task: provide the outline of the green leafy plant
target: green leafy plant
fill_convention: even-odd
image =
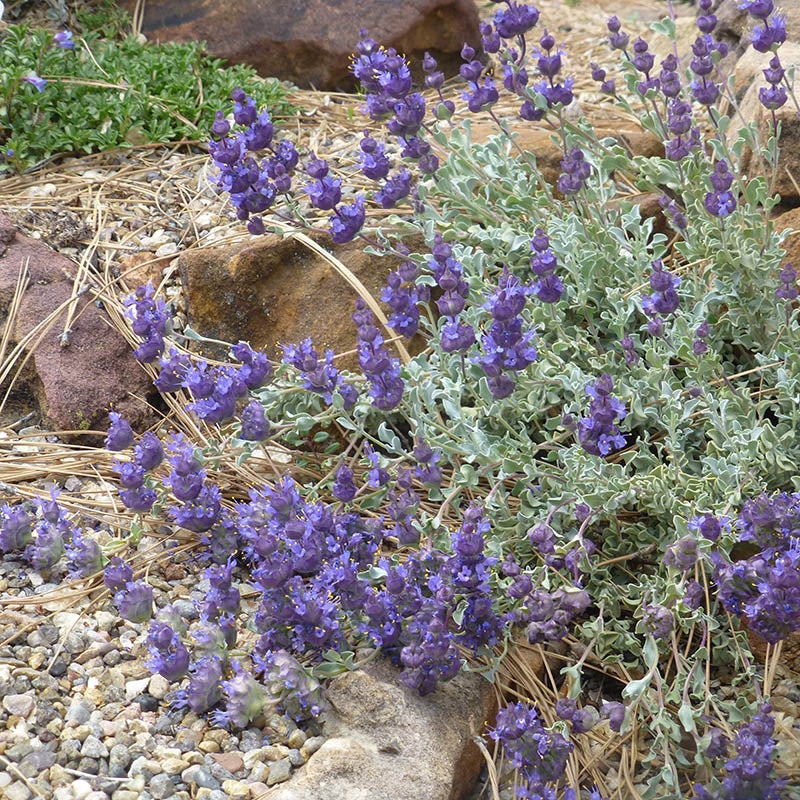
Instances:
[[[235,87],[243,84],[279,116],[290,112],[284,88],[277,81],[260,79],[250,67],[225,65],[223,61],[207,56],[200,43],[152,45],[131,36],[116,40],[91,31],[74,40],[74,48],[60,46],[50,32],[21,25],[9,25],[0,36],[0,170],[24,171],[47,159],[63,154],[95,152],[133,144],[202,140],[206,134],[198,129],[198,121],[207,119]],[[114,20],[103,28],[108,34],[119,32]],[[100,23],[92,17],[85,17],[84,24]]]

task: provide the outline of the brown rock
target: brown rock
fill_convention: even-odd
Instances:
[[[43,243],[19,234],[9,219],[0,215],[0,241],[3,245],[0,261],[0,323],[8,325],[8,312],[21,270],[27,265],[29,280],[12,322],[11,343],[24,342],[29,369],[20,374],[19,379],[30,383],[38,398],[39,410],[53,429],[67,431],[102,429],[107,426],[107,413],[111,405],[125,415],[135,427],[147,427],[152,420],[147,405],[133,396],[145,397],[154,391],[151,382],[142,368],[135,360],[125,339],[113,329],[108,318],[95,304],[90,293],[79,296],[72,306],[72,315],[67,323],[76,265]],[[61,338],[68,323],[70,330],[67,338]]]
[[[204,336],[232,343],[243,340],[275,357],[282,357],[281,345],[298,342],[310,336],[319,352],[331,347],[337,354],[352,350],[356,343],[356,329],[350,317],[357,294],[340,274],[322,257],[310,251],[299,241],[268,234],[254,239],[245,246],[197,249],[185,252],[178,258],[178,267],[185,293],[189,326]],[[387,274],[400,263],[396,258],[371,256],[364,253],[363,245],[353,242],[335,247],[334,254],[363,284],[374,298],[379,299]],[[356,366],[355,357],[336,362],[344,368]],[[225,357],[225,349],[207,351],[219,357]]]
[[[780,232],[789,231],[783,241],[782,246],[786,253],[784,264],[793,264],[796,268],[800,269],[800,208],[795,208],[776,217],[773,221],[776,231]]]
[[[461,63],[460,52],[465,41],[477,47],[479,40],[479,17],[475,0],[298,0],[288,3],[283,0],[243,0],[234,4],[207,0],[149,0],[144,6],[142,32],[154,41],[205,41],[210,54],[232,62],[250,64],[263,76],[291,81],[302,87],[325,89],[351,88],[354,84],[348,70],[349,59],[358,41],[360,27],[379,43],[394,47],[418,63],[427,49],[440,60],[440,66],[453,74]],[[132,0],[126,0],[121,4],[131,13],[137,4]]]
[[[164,271],[172,260],[173,256],[164,256],[160,257],[149,251],[127,254],[119,259],[119,265],[120,275],[128,286],[132,288],[150,283],[157,288],[162,279]]]
[[[349,673],[332,682],[327,694],[332,707],[325,721],[326,742],[309,760],[306,766],[271,796],[272,800],[391,800],[460,800],[473,788],[483,762],[480,752],[471,740],[471,731],[480,732],[484,720],[494,716],[494,691],[490,683],[475,674],[459,676],[451,682],[441,684],[435,692],[423,698],[400,683],[397,671],[383,658],[364,670]]]

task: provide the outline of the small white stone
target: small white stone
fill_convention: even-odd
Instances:
[[[178,245],[174,242],[167,242],[162,245],[158,247],[154,254],[158,257],[164,257],[173,255],[178,252]]]
[[[92,787],[88,780],[78,779],[72,783],[71,789],[74,800],[84,800],[91,791],[92,793]]]
[[[150,677],[141,679],[129,681],[126,683],[125,690],[126,700],[130,702],[139,695],[146,691],[151,679]]]
[[[170,689],[170,683],[160,674],[156,673],[149,679],[148,689],[149,693],[155,698],[160,700],[164,698]]]

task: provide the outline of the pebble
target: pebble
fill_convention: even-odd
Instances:
[[[162,773],[153,777],[148,784],[148,792],[157,800],[165,800],[173,795],[175,791],[175,785],[169,775]]]
[[[307,739],[306,733],[302,730],[298,728],[292,732],[288,738],[286,743],[289,748],[298,749],[304,745]]]
[[[130,680],[125,683],[125,697],[126,701],[130,702],[147,690],[151,677],[134,680]]]
[[[35,701],[32,696],[25,694],[8,694],[3,699],[3,707],[11,714],[25,719],[33,712],[35,705]]]
[[[244,769],[244,761],[241,753],[234,751],[230,751],[226,753],[213,754],[212,759],[219,765],[232,774],[240,771]]]
[[[29,800],[33,796],[32,793],[26,784],[20,781],[14,781],[5,788],[4,793],[5,800]]]
[[[219,753],[221,749],[219,743],[207,739],[200,742],[198,749],[203,752],[210,753]]]
[[[269,775],[266,785],[271,786],[285,781],[291,776],[292,765],[288,759],[281,759],[270,764]]]
[[[80,724],[87,723],[93,710],[94,710],[94,705],[81,696],[77,695],[72,700],[66,713],[65,720],[68,722],[74,722]]]
[[[171,756],[161,760],[161,765],[164,772],[169,775],[179,775],[190,766],[186,760]]]
[[[147,686],[147,690],[151,696],[157,699],[162,700],[170,690],[171,686],[169,682],[160,674],[156,673],[151,678]]]
[[[247,800],[250,796],[250,789],[248,784],[235,780],[231,779],[223,782],[222,787],[222,791],[232,800]]]
[[[301,753],[306,760],[322,746],[325,741],[325,737],[319,736],[314,737],[310,737],[300,749]]]
[[[211,789],[220,789],[220,783],[203,765],[193,765],[186,768],[181,774],[181,780],[188,785],[194,785],[200,788]]]
[[[84,800],[92,791],[92,787],[89,781],[82,779],[77,779],[72,784],[71,789],[73,800]]]
[[[94,735],[89,735],[85,740],[81,749],[82,756],[95,759],[108,757],[109,753],[108,749],[104,743],[99,738]]]

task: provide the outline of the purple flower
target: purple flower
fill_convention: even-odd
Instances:
[[[202,487],[200,491],[194,499],[186,501],[180,507],[170,506],[167,510],[175,523],[193,532],[200,533],[207,531],[219,520],[221,511],[221,493],[219,487],[211,485]]]
[[[527,4],[515,2],[515,0],[508,0],[506,8],[496,12],[494,18],[494,24],[497,34],[504,39],[510,39],[516,36],[522,36],[537,24],[539,17],[539,11],[534,7]]]
[[[758,26],[750,33],[750,40],[754,49],[759,52],[765,53],[778,48],[782,44],[786,41],[786,21],[785,16],[776,14],[762,24]]]
[[[116,461],[112,464],[112,468],[118,473],[121,486],[129,490],[143,488],[145,481],[145,471],[142,466],[134,462],[128,462]]]
[[[379,143],[365,132],[365,134],[360,143],[362,154],[360,158],[360,165],[362,173],[368,178],[372,180],[378,180],[386,178],[389,172],[392,163],[386,154],[384,145]]]
[[[653,318],[670,315],[676,311],[680,301],[677,290],[682,280],[665,269],[661,259],[656,259],[652,264],[652,271],[650,277],[650,286],[653,291],[650,295],[645,295],[642,299],[642,306],[647,316]]]
[[[4,505],[0,507],[0,553],[12,553],[22,551],[31,541],[32,520],[29,514],[21,504],[14,506]]]
[[[270,426],[268,420],[266,419],[263,404],[259,401],[254,399],[244,407],[240,415],[241,421],[241,427],[240,436],[243,440],[252,441],[261,441],[268,437],[270,432]]]
[[[584,450],[591,454],[604,457],[625,446],[625,439],[615,423],[624,419],[627,414],[625,406],[618,398],[612,396],[613,381],[610,375],[604,373],[592,384],[587,385],[585,391],[591,399],[588,415],[578,421],[578,439]]]
[[[738,4],[738,8],[745,11],[752,16],[765,22],[774,9],[774,4],[773,0],[741,0]]]
[[[139,513],[145,513],[151,510],[157,498],[155,493],[152,489],[142,486],[137,488],[120,490],[120,498],[127,509]]]
[[[561,162],[562,172],[557,182],[557,188],[562,194],[568,197],[578,193],[584,186],[591,173],[591,166],[585,159],[583,151],[577,146],[571,149]]]
[[[54,35],[53,40],[56,46],[62,49],[75,50],[75,44],[72,32],[68,30],[63,30]]]
[[[629,35],[621,31],[621,24],[617,16],[612,16],[607,21],[607,26],[609,33],[609,43],[611,47],[615,49],[626,50],[629,42]]]
[[[651,636],[657,640],[662,640],[669,639],[674,623],[674,615],[669,609],[662,605],[658,604],[644,604],[642,622],[644,628],[644,632]]]
[[[81,578],[89,577],[102,569],[103,556],[99,543],[79,532],[75,532],[66,546],[68,572],[71,576]]]
[[[798,295],[797,279],[798,273],[792,264],[786,264],[780,272],[780,285],[775,293],[777,297],[789,303],[797,299]]]
[[[105,586],[114,592],[122,591],[128,582],[132,582],[134,577],[132,568],[118,556],[113,556],[104,569],[104,582]]]
[[[698,558],[697,539],[692,536],[684,536],[671,545],[666,548],[663,561],[667,565],[685,571],[693,568]]]
[[[341,180],[326,175],[313,183],[305,185],[305,190],[313,207],[323,210],[332,210],[341,201]]]
[[[391,357],[388,350],[384,345],[383,337],[375,324],[373,315],[360,296],[355,303],[356,310],[352,317],[358,328],[358,341],[357,350],[359,363],[365,375],[370,381],[369,392],[375,407],[384,410],[391,410],[399,404],[403,394],[404,383],[400,375],[399,360]]]
[[[47,85],[47,81],[36,74],[32,73],[27,75],[22,78],[22,81],[26,82],[34,86],[37,91],[41,93]]]
[[[772,707],[768,704],[763,704],[749,722],[741,725],[735,734],[734,743],[735,756],[724,763],[724,774],[721,787],[712,794],[702,786],[698,785],[693,786],[698,800],[736,800],[736,798],[759,798],[759,800],[779,800],[786,782],[775,777],[773,761],[775,747],[774,732],[775,722],[771,715]]]
[[[342,462],[337,469],[335,475],[335,480],[332,487],[332,492],[335,497],[342,502],[349,502],[355,497],[357,490],[353,478],[353,470]]]
[[[167,623],[155,621],[150,626],[147,638],[150,655],[148,666],[153,673],[159,674],[171,682],[176,682],[188,673],[190,661],[190,654],[177,632]]]
[[[149,471],[156,468],[162,461],[164,457],[164,451],[160,440],[156,434],[151,431],[147,431],[141,437],[139,441],[134,447],[134,457],[135,463],[145,471]]]
[[[142,582],[128,581],[124,587],[115,593],[113,598],[118,610],[120,617],[131,622],[140,623],[145,622],[152,618],[153,595],[152,587]]]
[[[366,214],[363,195],[359,193],[351,203],[340,205],[334,209],[334,213],[330,218],[330,234],[334,243],[342,244],[353,240],[363,226]]]
[[[520,702],[502,708],[498,711],[494,728],[490,733],[490,737],[502,745],[504,754],[509,763],[517,772],[518,779],[523,782],[522,792],[517,791],[519,797],[555,797],[555,785],[564,776],[568,759],[574,746],[559,733],[545,729],[534,708]]]
[[[222,697],[222,681],[224,676],[221,659],[215,656],[204,656],[191,667],[188,686],[180,692],[174,703],[175,706],[181,708],[185,707],[198,715],[204,713],[221,701]]]
[[[120,414],[114,411],[109,411],[109,417],[111,424],[108,430],[105,440],[105,445],[108,450],[113,451],[121,451],[126,449],[134,442],[134,433],[129,422],[123,418]]]

